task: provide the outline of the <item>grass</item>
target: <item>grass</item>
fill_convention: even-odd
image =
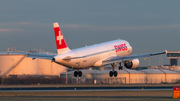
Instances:
[[[49,100],[57,101],[61,100],[66,101],[115,101],[119,100],[128,101],[145,101],[143,100],[150,101],[167,101],[171,100],[175,101],[179,101],[180,99],[173,99],[172,96],[172,91],[53,91],[49,92],[0,92],[0,101],[51,101]]]
[[[53,97],[49,98],[35,97],[27,97],[21,98],[23,97],[18,97],[2,98],[0,96],[0,101],[179,101],[179,99],[165,98],[57,98]]]

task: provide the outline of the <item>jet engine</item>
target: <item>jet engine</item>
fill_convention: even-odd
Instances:
[[[133,69],[138,67],[139,65],[139,59],[132,59],[134,60],[126,61],[124,62],[124,66],[129,69]]]

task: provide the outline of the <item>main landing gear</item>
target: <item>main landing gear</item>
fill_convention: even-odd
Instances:
[[[111,65],[113,69],[114,70],[109,72],[109,75],[111,78],[114,74],[114,77],[117,77],[118,74],[117,71],[114,71],[115,67],[116,67],[117,63],[115,63],[111,64]]]
[[[77,74],[80,78],[82,76],[82,72],[80,70],[79,72],[79,68],[78,71],[74,71],[74,76],[77,77]]]
[[[119,70],[122,70],[123,68],[123,66],[121,66],[121,62],[119,62]]]

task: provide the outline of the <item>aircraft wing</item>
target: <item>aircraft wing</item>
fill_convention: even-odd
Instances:
[[[51,60],[55,57],[53,56],[57,56],[55,55],[42,54],[36,54],[32,53],[18,52],[9,52],[7,53],[14,54],[18,54],[27,55],[25,56],[30,57],[34,59],[37,58],[46,59]]]
[[[120,57],[120,56],[113,57],[108,59],[104,60],[102,64],[105,65],[109,64],[114,63],[125,61],[139,58],[144,58],[156,55],[165,54],[168,52],[166,51],[162,52],[153,53],[145,54],[133,55]]]

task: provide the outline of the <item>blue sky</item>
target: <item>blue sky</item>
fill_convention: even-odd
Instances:
[[[170,51],[174,50],[176,51],[180,51],[179,43],[180,43],[179,36],[180,38],[180,5],[179,7],[180,1],[178,0],[1,0],[0,7],[0,47],[0,51],[3,51],[15,45],[18,50],[26,51],[36,49],[43,49],[52,52],[56,52],[54,33],[52,23],[54,22],[58,22],[69,47],[72,49],[85,46],[116,39],[120,38],[129,41],[133,49],[133,54],[149,53],[163,51],[166,49]],[[158,65],[159,56],[151,57],[151,65]],[[169,60],[163,55],[163,64],[169,64]],[[141,65],[149,65],[148,61],[141,61]]]

